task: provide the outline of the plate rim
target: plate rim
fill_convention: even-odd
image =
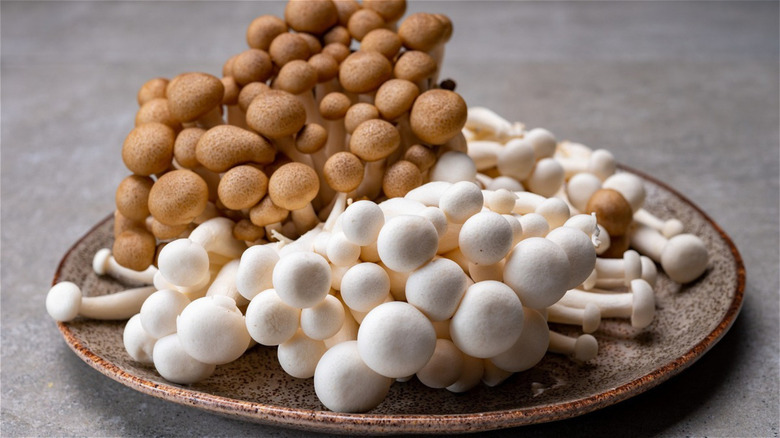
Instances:
[[[720,321],[708,334],[685,353],[644,375],[615,388],[575,400],[523,409],[509,409],[461,414],[397,414],[346,413],[279,406],[236,399],[143,379],[125,371],[88,348],[72,332],[67,323],[56,323],[67,344],[84,362],[104,375],[137,391],[168,401],[235,418],[283,427],[323,432],[389,434],[408,433],[445,433],[486,431],[556,421],[579,416],[610,406],[647,391],[687,369],[723,338],[735,321],[743,305],[746,282],[746,271],[742,257],[733,241],[713,219],[692,201],[667,184],[643,172],[619,163],[618,169],[634,174],[666,190],[694,209],[717,233],[729,249],[735,265],[737,282],[734,296]],[[58,265],[51,284],[56,284],[61,276],[64,265],[75,249],[97,229],[114,217],[110,214],[93,226],[66,251]]]

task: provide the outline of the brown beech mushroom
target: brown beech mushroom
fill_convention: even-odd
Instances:
[[[417,50],[427,52],[433,49],[443,39],[446,30],[444,22],[433,14],[420,12],[412,14],[405,18],[398,28],[398,35],[402,40],[405,47],[411,50]]]
[[[156,238],[162,241],[174,239],[179,237],[186,233],[188,234],[195,227],[191,224],[171,225],[163,224],[150,215],[147,221],[147,227]]]
[[[247,109],[247,123],[251,128],[272,141],[278,149],[294,160],[304,163],[311,161],[295,149],[293,136],[301,129],[306,122],[306,110],[303,104],[293,94],[280,90],[270,90],[259,95],[252,101]]]
[[[146,176],[163,172],[170,167],[173,157],[173,147],[175,139],[175,133],[169,126],[153,122],[141,125],[133,129],[124,140],[122,151],[122,158],[125,166],[135,174]]]
[[[319,207],[325,198],[329,199],[334,194],[330,191],[330,187],[324,184],[323,173],[323,165],[327,158],[325,154],[325,146],[328,140],[329,133],[323,126],[316,123],[311,123],[306,125],[299,131],[295,137],[295,146],[298,151],[310,157],[314,167],[320,179],[320,191],[316,199],[315,205]]]
[[[130,175],[121,181],[116,191],[115,199],[117,211],[123,216],[135,222],[143,222],[149,215],[148,203],[149,193],[154,183],[152,179],[146,176],[134,175]]]
[[[358,190],[358,196],[366,196],[370,199],[374,199],[379,193],[386,164],[386,158],[392,154],[400,145],[401,137],[395,126],[386,121],[379,119],[372,119],[363,122],[355,129],[350,138],[349,145],[351,152],[366,162],[364,178]]]
[[[317,103],[320,104],[322,100],[328,93],[336,91],[339,86],[338,80],[339,62],[331,55],[323,53],[318,53],[309,58],[308,63],[315,70],[317,81],[314,91],[314,95]]]
[[[411,190],[420,186],[423,180],[422,174],[416,165],[408,161],[400,160],[391,165],[386,171],[383,178],[382,187],[384,193],[388,198],[405,196]]]
[[[185,73],[177,76],[170,81],[166,90],[166,94],[171,115],[182,123],[189,122],[197,122],[205,127],[209,127],[224,123],[221,113],[221,104],[224,93],[224,86],[218,78],[205,73]]]
[[[238,106],[238,98],[240,91],[240,87],[233,76],[224,76],[220,79],[223,84],[224,92],[222,103],[227,109],[227,120],[228,124],[245,127],[245,116]]]
[[[238,105],[241,110],[245,114],[248,108],[252,101],[256,97],[260,94],[270,90],[270,88],[266,83],[262,82],[253,82],[246,85],[240,90],[238,98]]]
[[[347,193],[357,189],[364,177],[364,167],[362,161],[355,155],[349,152],[337,152],[328,158],[324,165],[323,172],[326,183],[336,192]]]
[[[393,73],[396,78],[405,79],[412,82],[419,87],[420,91],[425,91],[431,88],[431,80],[436,73],[437,69],[437,65],[434,59],[425,52],[413,50],[403,52],[403,53],[394,64]]]
[[[413,82],[402,79],[390,79],[382,84],[377,91],[374,104],[379,112],[382,118],[389,121],[395,120],[406,114],[411,108],[415,100],[420,95],[420,90]]]
[[[362,102],[353,105],[349,108],[344,116],[344,125],[346,133],[352,134],[357,127],[362,123],[368,120],[377,119],[379,118],[379,110],[372,104]]]
[[[230,125],[222,125],[210,129],[201,135],[196,146],[196,156],[198,161],[207,169],[213,172],[223,172],[238,164],[249,163],[267,164],[274,160],[275,152],[273,147],[263,137],[249,130]]]
[[[232,210],[237,210],[248,209],[255,205],[266,195],[268,186],[268,178],[262,171],[255,167],[250,165],[238,165],[225,172],[220,180],[218,188],[218,196],[223,205]]]
[[[326,45],[332,43],[339,43],[348,46],[351,44],[351,35],[346,27],[341,25],[337,25],[332,28],[328,31],[322,36],[322,42]]]
[[[153,78],[142,85],[137,94],[137,99],[139,107],[151,99],[160,98],[166,98],[166,88],[169,82],[169,79],[157,77],[159,78]]]
[[[195,127],[186,128],[177,134],[174,144],[173,149],[174,158],[181,167],[193,169],[201,164],[197,159],[196,154],[196,149],[198,141],[202,135],[207,131],[203,129]]]
[[[278,206],[290,211],[298,233],[302,234],[314,227],[317,223],[318,219],[311,204],[312,200],[317,196],[320,187],[319,178],[313,168],[304,164],[294,162],[282,166],[273,173],[269,180],[268,193],[273,203]]]
[[[285,32],[278,35],[271,43],[268,52],[272,60],[277,67],[281,67],[290,61],[295,59],[306,60],[311,55],[309,45],[305,39],[298,34],[289,33]]]
[[[288,31],[287,24],[281,18],[271,15],[263,15],[254,19],[247,28],[246,37],[248,47],[263,50],[268,50],[273,40],[279,35]]]
[[[599,189],[592,195],[587,204],[585,211],[587,214],[595,213],[597,222],[603,226],[609,234],[612,240],[615,236],[622,236],[627,233],[633,220],[633,212],[629,203],[618,191],[611,189]]]
[[[237,84],[243,86],[252,82],[265,82],[273,75],[273,63],[270,56],[266,51],[258,49],[249,49],[236,56],[232,64],[231,74]]]
[[[178,225],[189,224],[204,211],[208,202],[208,187],[205,181],[197,174],[191,170],[183,169],[168,172],[161,176],[152,187],[149,196],[149,209],[154,218],[166,225]]]
[[[339,43],[329,43],[323,47],[321,53],[326,54],[332,57],[339,63],[343,62],[351,53],[349,46]]]
[[[421,172],[426,173],[436,162],[436,155],[433,150],[425,146],[416,143],[407,149],[404,155],[404,160],[415,164]]]
[[[163,98],[154,98],[145,102],[138,110],[135,117],[135,126],[139,126],[146,123],[156,122],[164,124],[178,132],[182,128],[181,123],[172,116],[169,109],[167,99]]]
[[[337,24],[339,19],[337,8],[331,0],[321,0],[317,1],[307,0],[289,0],[285,8],[284,16],[287,23],[292,29],[298,32],[305,32],[317,35],[321,35],[333,26]]]
[[[388,60],[393,61],[399,53],[402,46],[401,38],[393,31],[383,28],[379,28],[371,31],[364,36],[360,45],[360,50],[378,52],[385,56]]]
[[[322,49],[322,44],[317,36],[315,36],[309,33],[297,33],[297,35],[301,36],[308,45],[309,51],[310,56],[316,54],[320,53]]]
[[[333,0],[334,6],[336,7],[338,16],[338,24],[342,26],[347,26],[348,21],[352,14],[361,9],[361,4],[354,0]]]
[[[314,67],[306,61],[302,60],[293,60],[282,66],[272,84],[272,88],[285,91],[296,96],[303,106],[306,111],[306,123],[320,123],[318,107],[314,100],[313,89],[317,85],[318,81],[317,73]]]
[[[249,213],[251,222],[258,227],[280,228],[282,223],[289,215],[289,210],[285,209],[274,204],[271,199],[267,194],[258,204],[251,208]],[[268,230],[266,230],[266,234],[268,234]]]
[[[424,142],[434,145],[440,145],[460,134],[467,118],[467,105],[461,96],[454,92],[441,89],[434,89],[422,93],[415,101],[410,114],[410,123],[413,133]]]
[[[256,242],[265,237],[265,229],[254,224],[248,219],[242,219],[236,223],[233,229],[233,237],[238,240],[242,240],[248,242]]]
[[[120,233],[115,239],[112,249],[112,253],[116,261],[122,266],[137,271],[143,271],[151,265],[154,259],[156,248],[156,239],[149,231],[139,228],[135,228]]]
[[[406,13],[406,0],[364,0],[362,4],[364,8],[373,10],[379,14],[388,25],[392,25],[400,19]]]
[[[347,24],[347,28],[354,39],[360,42],[366,34],[375,29],[380,28],[385,26],[385,22],[381,15],[373,10],[364,8],[354,12],[350,17]]]
[[[381,54],[377,52],[371,52],[357,51],[348,56],[340,65],[339,76],[339,80],[342,86],[346,91],[357,94],[370,94],[377,90],[385,81],[391,78],[392,74],[392,66],[389,60]]]

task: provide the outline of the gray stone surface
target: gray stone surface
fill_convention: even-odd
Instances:
[[[575,419],[489,434],[493,436],[558,436],[778,436],[778,127],[780,116],[778,109],[778,2],[412,2],[408,11],[446,12],[455,23],[455,34],[448,46],[443,76],[453,77],[468,104],[488,106],[509,119],[547,128],[560,137],[611,150],[620,161],[669,183],[708,213],[735,240],[747,267],[746,297],[741,315],[725,338],[687,371],[649,392],[614,406]],[[307,433],[234,421],[155,399],[127,388],[95,372],[68,349],[44,309],[44,298],[59,260],[70,245],[113,209],[113,192],[126,173],[120,158],[121,143],[134,122],[136,89],[148,79],[191,70],[219,74],[225,58],[245,48],[244,30],[254,16],[282,13],[283,4],[243,2],[1,2],[2,26],[2,261],[2,407],[0,435],[7,436],[120,435],[303,436]]]

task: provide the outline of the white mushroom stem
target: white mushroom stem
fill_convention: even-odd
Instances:
[[[356,192],[356,197],[360,198],[365,197],[372,200],[376,198],[381,190],[383,177],[387,163],[387,159],[380,159],[380,160],[369,162],[364,162],[364,176],[362,181]]]
[[[560,163],[564,170],[567,179],[578,173],[587,172],[594,174],[603,181],[615,173],[616,165],[616,161],[614,155],[608,151],[603,149],[594,150],[587,158],[572,158],[556,157],[556,160]]]
[[[298,234],[302,234],[312,229],[320,222],[310,201],[303,208],[291,211],[290,214],[292,220],[295,225],[295,228]]]
[[[505,146],[495,141],[483,140],[480,141],[472,141],[468,142],[468,156],[471,157],[475,164],[478,171],[483,171],[495,167],[498,161],[498,156]]]
[[[152,284],[154,276],[158,269],[151,265],[145,271],[136,271],[120,265],[112,255],[111,250],[106,247],[97,251],[93,259],[93,270],[98,275],[107,275],[121,282],[130,284],[147,285]]]
[[[197,226],[190,234],[189,239],[194,242],[200,244],[207,252],[214,253],[227,257],[229,259],[235,259],[240,257],[243,251],[247,249],[246,244],[242,241],[238,240],[233,237],[233,232],[234,222],[224,217],[217,217],[208,220]]]
[[[480,137],[491,136],[499,140],[509,137],[513,131],[511,123],[491,110],[483,107],[469,107],[465,128],[474,132]]]
[[[154,277],[154,287],[158,290],[169,289],[174,290],[183,294],[192,300],[205,296],[208,289],[216,274],[212,275],[210,273],[202,278],[199,283],[197,283],[191,286],[182,286],[176,285],[170,282],[159,271]]]
[[[661,219],[644,209],[639,209],[634,214],[634,220],[642,224],[658,231],[666,238],[670,238],[676,235],[681,234],[684,230],[684,226],[681,221],[675,218],[666,220]]]
[[[592,154],[593,150],[589,147],[582,144],[569,141],[563,141],[558,143],[556,147],[555,158],[586,158]]]
[[[211,296],[220,295],[227,296],[233,299],[239,307],[247,305],[250,302],[238,292],[236,281],[237,273],[239,266],[240,259],[234,259],[223,266],[216,276],[206,292],[206,296]]]
[[[587,292],[575,289],[570,290],[559,300],[560,304],[571,307],[584,308],[589,304],[594,304],[600,308],[602,318],[630,318],[632,326],[636,328],[644,328],[652,322],[655,312],[655,297],[651,286],[645,281],[641,279],[631,281],[631,292],[625,293],[607,293]]]
[[[570,356],[575,359],[581,361],[587,361],[595,358],[598,352],[598,342],[592,335],[584,334],[576,338],[567,336],[550,330],[550,338],[548,351]]]
[[[84,297],[79,287],[71,282],[65,281],[56,284],[49,291],[46,298],[46,307],[48,312],[55,320],[63,322],[71,321],[78,316],[94,319],[105,320],[123,320],[128,319],[139,312],[143,303],[156,289],[152,286],[130,289],[106,295],[91,297]]]
[[[547,308],[547,319],[549,322],[581,326],[584,333],[594,333],[598,328],[601,321],[601,311],[597,305],[590,303],[583,308],[570,307],[559,303],[556,303]]]
[[[624,278],[598,278],[594,269],[593,278],[590,284],[583,283],[583,288],[587,290],[588,289],[598,288],[605,289],[616,289],[626,286]],[[641,255],[640,258],[641,269],[641,274],[640,278],[648,282],[651,286],[655,286],[657,279],[657,275],[658,271],[655,263],[648,256]]]
[[[628,286],[632,280],[642,277],[642,265],[639,254],[633,250],[629,250],[623,253],[623,259],[597,258],[595,268],[599,279],[605,278],[618,279],[622,279],[624,286]]]

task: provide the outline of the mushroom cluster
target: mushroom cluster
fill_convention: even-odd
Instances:
[[[82,297],[79,286],[65,281],[52,287],[46,301],[47,312],[59,322],[76,318],[127,319],[123,342],[133,360],[152,365],[165,380],[189,385],[207,378],[220,366],[236,360],[257,344],[275,348],[281,368],[295,378],[312,378],[315,392],[326,409],[363,413],[379,405],[393,383],[415,378],[427,386],[462,393],[482,383],[491,387],[534,366],[549,352],[588,362],[598,354],[597,331],[603,318],[624,318],[637,330],[649,329],[655,314],[656,262],[672,280],[683,283],[697,279],[708,268],[707,248],[676,219],[661,220],[642,208],[645,194],[641,179],[617,170],[610,152],[558,140],[547,130],[510,122],[484,107],[468,107],[449,81],[437,83],[445,44],[453,27],[444,15],[419,13],[404,18],[405,0],[289,1],[282,19],[264,14],[251,22],[247,31],[248,50],[227,59],[221,79],[204,73],[185,73],[170,80],[155,78],[140,87],[136,125],[125,141],[121,156],[131,173],[117,188],[114,248],[98,250],[93,263],[94,271],[141,287],[102,297]],[[579,337],[558,332],[555,323],[581,327]]]

